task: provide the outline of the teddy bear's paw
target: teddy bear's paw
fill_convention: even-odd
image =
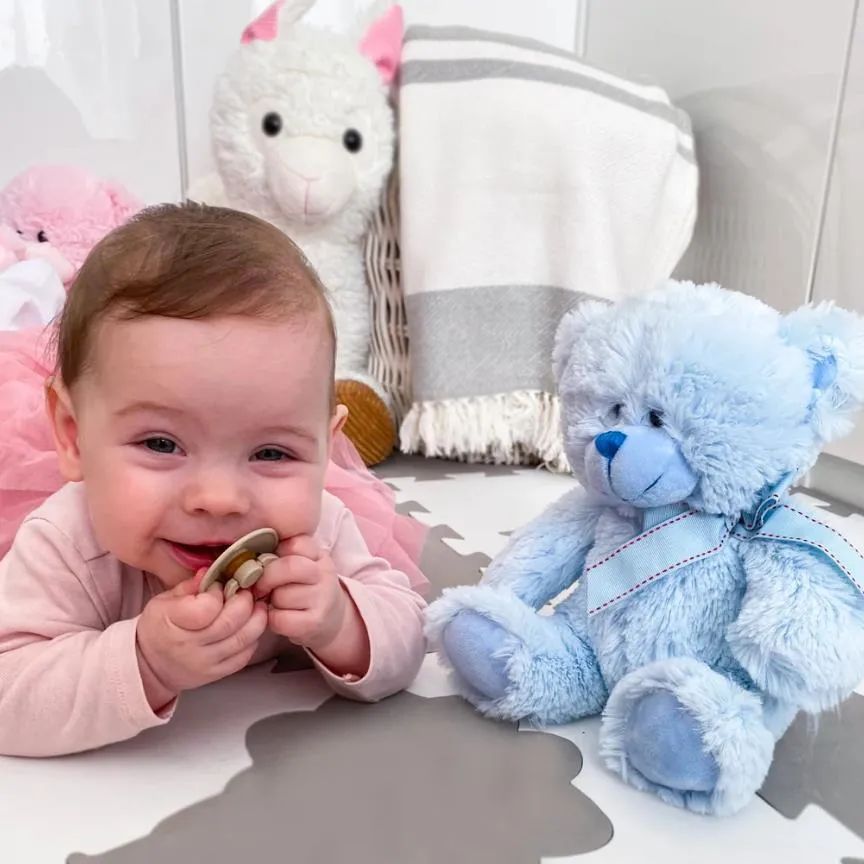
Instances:
[[[369,467],[376,465],[388,458],[393,452],[397,444],[397,429],[393,414],[383,398],[370,386],[362,381],[350,379],[341,379],[336,382],[336,397],[338,402],[348,407],[348,414],[344,428],[345,434],[354,445],[365,463]]]
[[[669,692],[658,691],[644,696],[633,707],[624,733],[624,745],[628,760],[644,777],[655,784],[684,792],[711,792],[716,786],[719,772],[716,761],[712,755],[704,750],[701,732],[693,715]]]
[[[510,655],[506,647],[508,633],[504,628],[478,613],[467,610],[459,613],[443,631],[443,643],[448,657],[456,673],[476,692],[487,699],[499,699],[505,695],[509,682],[507,663]]]
[[[608,766],[636,788],[653,792],[669,803],[695,812],[728,816],[748,805],[766,777],[773,753],[774,737],[765,724],[761,698],[695,660],[685,658],[655,662],[626,676],[615,686],[605,710],[601,735],[601,751]]]
[[[454,683],[465,698],[485,715],[504,720],[527,720],[540,724],[563,723],[600,712],[607,698],[607,691],[593,652],[574,630],[570,621],[563,615],[541,616],[510,592],[482,585],[450,588],[428,609],[426,631],[430,642],[453,672]]]
[[[853,692],[864,676],[864,610],[859,592],[849,581],[841,579],[825,563],[798,549],[756,548],[748,551],[745,561],[750,587],[738,617],[727,630],[727,638],[734,657],[760,689],[780,701],[795,705],[811,714],[833,709]]]

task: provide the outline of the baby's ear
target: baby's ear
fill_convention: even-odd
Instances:
[[[830,303],[801,307],[783,318],[780,333],[786,341],[805,352],[811,362],[813,391],[812,420],[816,434],[826,443],[848,434],[853,426],[858,412],[864,403],[864,318]]]
[[[611,306],[610,302],[594,299],[588,299],[579,302],[565,314],[557,328],[554,342],[553,355],[553,369],[556,381],[560,383],[561,377],[571,358],[576,343],[582,338],[589,326],[597,323],[610,310]]]

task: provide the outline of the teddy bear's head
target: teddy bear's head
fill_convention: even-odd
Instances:
[[[403,28],[401,8],[394,5],[360,34],[345,35],[298,24],[297,20],[313,4],[312,0],[290,0],[274,4],[244,31],[242,42],[216,85],[211,112],[211,130],[214,158],[229,199],[243,202],[258,214],[301,231],[337,230],[341,237],[360,238],[379,202],[394,156],[394,123],[388,87],[398,69]]]
[[[119,185],[99,179],[80,167],[62,164],[41,164],[30,167],[17,175],[0,191],[0,253],[8,265],[18,260],[45,258],[51,263],[64,283],[70,282],[93,246],[109,232],[125,222],[143,205]]]
[[[684,502],[709,512],[734,515],[751,509],[765,492],[788,477],[796,478],[811,467],[825,444],[849,432],[864,398],[864,320],[829,304],[803,307],[785,316],[754,298],[713,285],[670,282],[653,293],[611,304],[588,299],[571,310],[560,323],[554,352],[566,453],[575,474],[587,487],[614,502],[649,508]]]

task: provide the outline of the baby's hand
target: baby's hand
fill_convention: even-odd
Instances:
[[[138,660],[146,695],[152,708],[157,712],[183,691],[196,688],[233,674],[248,664],[267,625],[267,609],[264,603],[256,602],[248,591],[241,591],[226,601],[218,583],[202,594],[196,593],[200,580],[197,576],[151,599],[140,616],[137,628]]]
[[[336,674],[364,675],[369,665],[369,644],[365,626],[357,609],[340,580],[330,556],[321,551],[314,539],[308,536],[297,536],[281,543],[277,551],[279,559],[267,565],[263,575],[253,588],[255,596],[269,599],[269,626],[272,631],[311,651]]]

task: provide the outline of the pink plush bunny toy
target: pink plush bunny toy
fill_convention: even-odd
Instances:
[[[0,192],[0,272],[19,261],[43,258],[51,263],[67,288],[92,247],[111,230],[124,222],[143,206],[119,185],[101,180],[74,165],[35,165],[18,174]]]

